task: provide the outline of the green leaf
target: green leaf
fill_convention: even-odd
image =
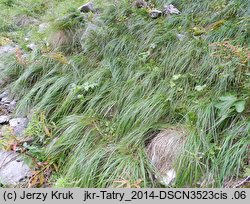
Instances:
[[[242,113],[243,112],[245,108],[245,104],[246,102],[242,100],[243,101],[239,101],[234,104],[235,107],[237,112],[240,113]]]

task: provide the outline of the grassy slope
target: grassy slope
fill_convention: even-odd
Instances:
[[[3,59],[5,66],[0,78],[10,77],[12,82],[9,86],[13,94],[21,98],[17,112],[22,113],[32,108],[38,112],[45,112],[48,123],[54,123],[53,140],[47,137],[46,156],[58,165],[63,179],[59,179],[59,185],[64,186],[97,187],[111,186],[115,180],[127,179],[133,182],[139,179],[143,180],[142,186],[146,187],[159,186],[152,178],[153,169],[148,160],[145,151],[145,145],[154,134],[164,128],[171,126],[184,126],[189,132],[185,151],[177,163],[178,174],[175,186],[194,186],[202,178],[208,186],[222,187],[224,181],[233,177],[242,175],[249,167],[247,163],[250,139],[249,98],[250,94],[249,67],[249,35],[247,31],[249,24],[249,6],[246,0],[206,0],[202,1],[192,0],[181,0],[173,2],[183,13],[179,16],[169,16],[153,20],[149,18],[146,10],[132,8],[127,1],[119,1],[119,5],[103,3],[100,19],[96,20],[92,15],[84,19],[81,14],[74,11],[83,1],[47,2],[51,6],[42,5],[41,1],[35,1],[42,12],[39,15],[34,7],[25,6],[20,2],[30,2],[31,0],[17,2],[11,6],[5,4],[6,15],[10,18],[19,12],[28,14],[44,21],[50,20],[52,27],[46,36],[36,33],[37,27],[16,28],[9,20],[3,23],[1,29],[3,36],[7,36],[25,45],[21,38],[27,31],[33,30],[32,39],[38,41],[42,48],[31,54],[26,65],[18,63],[14,56]],[[45,44],[43,38],[59,31],[70,37],[69,43],[52,52]],[[82,36],[80,30],[91,22],[99,28]],[[41,131],[37,131],[34,124],[29,132],[41,140]],[[167,1],[159,0],[155,2],[157,8],[161,6]],[[182,34],[186,36],[181,42],[175,34]],[[0,0],[1,4],[14,1]],[[55,19],[67,14],[66,18]],[[67,15],[73,11],[75,15]],[[57,40],[52,37],[52,42]]]

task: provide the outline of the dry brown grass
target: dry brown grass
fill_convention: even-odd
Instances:
[[[61,30],[56,32],[51,35],[49,40],[50,44],[51,45],[53,49],[59,48],[64,46],[68,46],[66,45],[70,44],[71,40],[67,32]]]

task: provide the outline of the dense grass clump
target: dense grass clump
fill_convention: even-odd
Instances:
[[[148,15],[147,9],[138,9],[133,7],[130,1],[102,2],[99,14],[81,14],[74,10],[62,10],[61,19],[47,7],[42,18],[49,18],[51,22],[50,33],[43,36],[52,39],[49,44],[41,44],[40,48],[30,54],[25,64],[18,63],[17,57],[4,58],[5,67],[0,78],[11,78],[10,91],[20,98],[17,114],[24,114],[29,111],[45,112],[47,121],[57,126],[46,148],[47,158],[58,165],[62,179],[57,180],[65,186],[90,187],[115,187],[117,181],[127,181],[132,185],[140,181],[141,187],[154,187],[159,186],[153,175],[155,171],[146,154],[146,146],[149,140],[162,130],[168,127],[180,125],[188,130],[184,151],[176,163],[177,178],[173,186],[181,187],[190,186],[222,187],[225,181],[242,176],[249,167],[250,123],[249,110],[250,105],[249,56],[249,34],[247,30],[249,25],[248,0],[206,0],[202,1],[190,0],[172,1],[181,12],[181,15],[171,15],[153,20]],[[151,2],[157,7],[163,6],[167,1],[160,0]],[[54,4],[56,11],[69,1]]]

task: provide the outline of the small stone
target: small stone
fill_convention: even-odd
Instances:
[[[28,45],[27,44],[27,48],[29,48],[31,50],[35,50],[37,47],[37,45],[33,43],[32,43]]]
[[[8,116],[0,116],[0,123],[1,125],[4,124],[8,123],[10,119],[10,117]]]
[[[155,19],[161,16],[162,16],[162,11],[158,10],[154,9],[156,10],[152,10],[149,14],[151,18]]]
[[[175,14],[180,14],[181,13],[174,5],[170,4],[165,6],[164,7],[163,13],[164,15]]]
[[[11,103],[11,99],[10,101],[9,97],[3,97],[1,100],[1,101],[3,104],[7,104]]]
[[[13,112],[16,107],[17,102],[14,100],[9,104],[9,105],[7,109],[9,112]]]
[[[0,100],[3,98],[7,97],[9,94],[6,90],[5,93],[4,91],[1,95],[0,93]]]
[[[15,135],[20,136],[23,134],[28,125],[28,119],[26,118],[13,118],[15,119],[11,119],[9,122],[10,126],[13,130]]]
[[[80,12],[86,13],[91,12],[95,12],[94,5],[94,3],[93,2],[89,2],[85,4],[78,8],[79,11],[80,9]]]

